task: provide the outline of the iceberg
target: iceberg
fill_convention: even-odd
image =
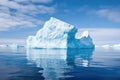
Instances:
[[[72,25],[60,20],[53,17],[51,17],[50,20],[46,21],[43,27],[42,29],[41,27],[40,31],[39,29],[35,36],[29,36],[27,39],[27,48],[66,48],[64,49],[69,48],[93,48],[96,46],[93,43],[92,39],[89,34],[88,31],[84,31],[82,35],[79,39],[77,38],[75,38],[76,32],[77,34],[78,29]]]

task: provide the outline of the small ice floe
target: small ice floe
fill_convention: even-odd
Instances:
[[[9,47],[13,49],[15,49],[19,47],[18,44],[14,43],[12,44],[10,44]]]
[[[113,46],[111,46],[107,44],[108,45],[103,45],[100,47],[107,49],[111,48]]]
[[[120,44],[115,44],[111,45],[108,44],[104,45],[98,46],[105,49],[111,49],[116,50],[120,50]],[[96,47],[98,47],[97,45]]]
[[[5,48],[9,46],[6,44],[0,44],[0,48]]]
[[[120,44],[115,44],[112,46],[114,50],[120,50]]]

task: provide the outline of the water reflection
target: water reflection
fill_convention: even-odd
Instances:
[[[90,62],[92,58],[92,56],[94,49],[82,49],[76,50],[78,49],[71,49],[73,50],[68,49],[67,52],[67,59],[66,60],[68,65],[74,66],[78,66],[89,67],[90,66]]]
[[[76,67],[74,66],[88,67],[90,66],[90,62],[92,58],[93,49],[82,49],[80,50],[76,49],[78,50],[74,49],[66,49],[68,50],[64,49],[28,49],[27,52],[27,58],[29,63],[33,64],[35,63],[37,67],[43,68],[44,69],[39,71],[39,72],[44,74],[43,75],[47,80],[51,79],[49,80],[56,80],[61,77],[71,77],[71,75],[69,75],[65,76],[64,73],[66,72],[70,72],[72,68]]]

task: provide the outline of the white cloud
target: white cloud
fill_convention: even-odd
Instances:
[[[100,8],[96,9],[86,5],[81,7],[78,9],[78,11],[83,12],[84,12],[88,15],[90,16],[93,15],[95,16],[96,15],[100,17],[102,17],[107,19],[113,22],[120,23],[120,6],[101,6]]]
[[[27,5],[22,5],[16,2],[5,0],[7,1],[2,1],[4,2],[0,1],[0,5],[2,5],[2,8],[5,7],[9,9],[9,8],[17,10],[17,12],[21,13],[32,14],[50,14],[55,12],[55,7],[53,6],[37,5],[31,4],[31,3]]]
[[[36,3],[51,3],[53,1],[51,0],[14,0],[12,1],[18,2],[22,2],[27,3],[31,2]]]
[[[53,1],[51,0],[30,0],[33,2],[45,3],[49,3]]]
[[[8,44],[15,43],[23,45],[27,42],[26,41],[25,39],[11,39],[4,38],[0,39],[0,44]]]
[[[120,23],[120,10],[107,9],[100,9],[96,11],[96,13],[99,17],[100,16],[104,17],[112,21]]]
[[[29,0],[12,0],[12,1],[20,3],[19,2],[25,3],[29,3],[31,1]]]
[[[40,20],[35,19],[28,16],[19,14],[16,16],[12,16],[6,13],[0,13],[0,31],[5,31],[15,27],[24,27],[22,28],[27,27],[37,27],[37,25],[41,25],[43,22]]]
[[[18,3],[18,0],[10,0],[12,1],[6,0],[0,0],[0,31],[3,31],[8,30],[12,28],[19,27],[35,27],[43,24],[43,21],[36,18],[34,18],[38,15],[45,14],[53,14],[55,11],[55,7],[53,6],[37,5],[33,5],[35,4],[31,3],[24,5]],[[30,0],[21,0],[24,2],[26,1],[27,2]],[[45,0],[46,2],[48,1],[49,3],[49,0]],[[33,16],[35,17],[32,17]]]

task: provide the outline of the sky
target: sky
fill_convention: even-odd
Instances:
[[[116,42],[117,44],[120,40],[119,35],[118,36],[120,29],[120,0],[0,0],[0,43],[13,43],[11,42],[25,43],[25,39],[30,35],[35,35],[36,32],[43,26],[45,21],[49,20],[50,16],[55,17],[68,23],[73,25],[78,28],[82,30],[89,30],[89,31],[96,42],[103,41],[101,38],[106,40],[113,40],[118,42]]]

